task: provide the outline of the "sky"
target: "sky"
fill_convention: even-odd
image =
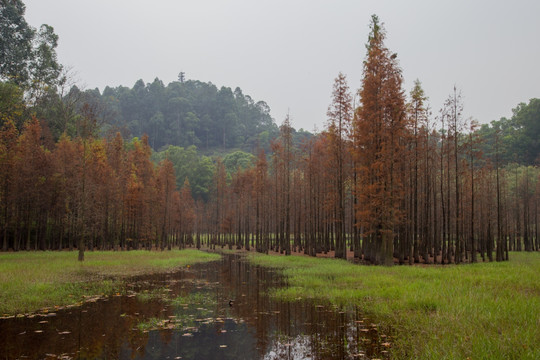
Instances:
[[[132,87],[139,78],[151,83],[157,76],[166,84],[177,79],[182,70],[187,78],[233,88],[239,87],[256,101],[263,100],[270,106],[273,117],[279,125],[289,112],[293,127],[311,131],[324,129],[334,80],[340,71],[346,75],[353,96],[360,86],[371,14],[377,14],[387,30],[386,46],[397,55],[404,79],[404,89],[408,95],[416,78],[421,82],[435,117],[455,86],[462,92],[465,117],[485,123],[512,115],[512,111],[518,104],[540,96],[540,0],[455,0],[451,1],[427,0],[392,1],[386,0],[146,0],[23,0],[26,5],[26,19],[30,25],[37,28],[44,23],[51,25],[59,36],[58,57],[62,64],[71,68],[79,84],[88,89],[120,86]]]

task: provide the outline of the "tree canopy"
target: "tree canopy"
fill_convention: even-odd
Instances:
[[[17,85],[27,92],[31,101],[37,102],[48,87],[56,85],[59,79],[62,67],[57,61],[56,50],[58,43],[58,37],[51,26],[43,24],[38,31],[29,25],[24,17],[26,7],[21,0],[1,0],[0,8],[0,79]]]
[[[493,121],[489,124],[482,125],[478,132],[479,136],[483,139],[483,152],[490,158],[494,158],[495,144],[496,139],[499,138],[502,144],[500,151],[500,155],[501,159],[504,163],[515,162],[525,165],[532,165],[540,163],[540,99],[534,98],[527,103],[520,103],[512,110],[513,114],[510,120],[504,117],[499,120]]]
[[[151,83],[144,84],[143,80],[138,80],[131,89],[123,86],[114,88],[106,87],[101,95],[96,94],[98,100],[112,115],[105,125],[110,128],[124,129],[133,136],[149,135],[149,142],[153,149],[158,150],[168,145],[186,147],[194,145],[202,149],[220,148],[224,149],[239,148],[251,150],[259,146],[268,148],[270,138],[277,134],[277,127],[270,114],[270,107],[263,101],[255,101],[248,95],[244,95],[241,89],[237,87],[234,92],[228,87],[217,88],[214,84],[196,80],[174,81],[165,86],[162,81],[157,78]]]

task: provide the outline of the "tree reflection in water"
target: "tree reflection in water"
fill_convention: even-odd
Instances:
[[[3,358],[12,359],[25,357],[31,359],[60,358],[181,359],[335,359],[382,358],[387,357],[388,336],[379,334],[376,328],[355,309],[344,311],[333,306],[306,301],[284,302],[274,300],[268,296],[268,289],[286,285],[283,278],[274,271],[252,266],[237,255],[225,255],[221,261],[195,266],[189,270],[173,274],[137,278],[128,285],[131,290],[128,295],[110,297],[92,301],[80,307],[60,310],[53,316],[29,316],[0,320],[0,351]],[[153,294],[157,296],[136,297],[135,293]]]

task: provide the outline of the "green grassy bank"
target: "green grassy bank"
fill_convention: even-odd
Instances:
[[[417,266],[405,266],[385,267],[356,265],[340,260],[316,258],[254,255],[249,257],[252,262],[263,266],[280,268],[288,279],[289,288],[276,290],[275,295],[284,299],[309,298],[324,300],[345,306],[357,305],[378,322],[383,332],[390,328],[395,340],[392,346],[393,358],[432,359],[540,359],[540,253],[512,253],[509,262],[421,267]]]
[[[122,290],[123,279],[130,276],[136,275],[168,272],[194,263],[219,259],[219,255],[194,250],[161,251],[85,252],[85,262],[77,262],[77,252],[34,252],[0,253],[0,316],[28,312],[34,312],[44,308],[52,308],[77,303],[85,296],[93,296],[103,294],[112,294]]]

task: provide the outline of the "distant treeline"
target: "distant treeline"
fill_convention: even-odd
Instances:
[[[534,98],[529,100],[529,103],[520,103],[512,111],[513,115],[509,119],[504,117],[499,120],[493,121],[489,124],[482,125],[479,129],[475,129],[476,134],[482,141],[482,149],[484,156],[494,162],[496,150],[499,152],[499,160],[502,164],[506,164],[514,162],[524,165],[540,165],[540,99]]]
[[[233,92],[228,86],[218,89],[215,85],[194,80],[172,82],[166,86],[157,78],[151,83],[145,84],[141,79],[130,89],[122,86],[114,88],[106,87],[101,96],[96,95],[111,115],[106,120],[106,127],[126,128],[132,136],[148,135],[150,144],[155,151],[166,145],[172,145],[185,147],[193,145],[205,149],[220,147],[225,149],[232,148],[254,149],[258,146],[268,146],[270,140],[279,132],[270,114],[270,109],[264,101],[255,101],[248,95],[244,95],[238,86]]]

